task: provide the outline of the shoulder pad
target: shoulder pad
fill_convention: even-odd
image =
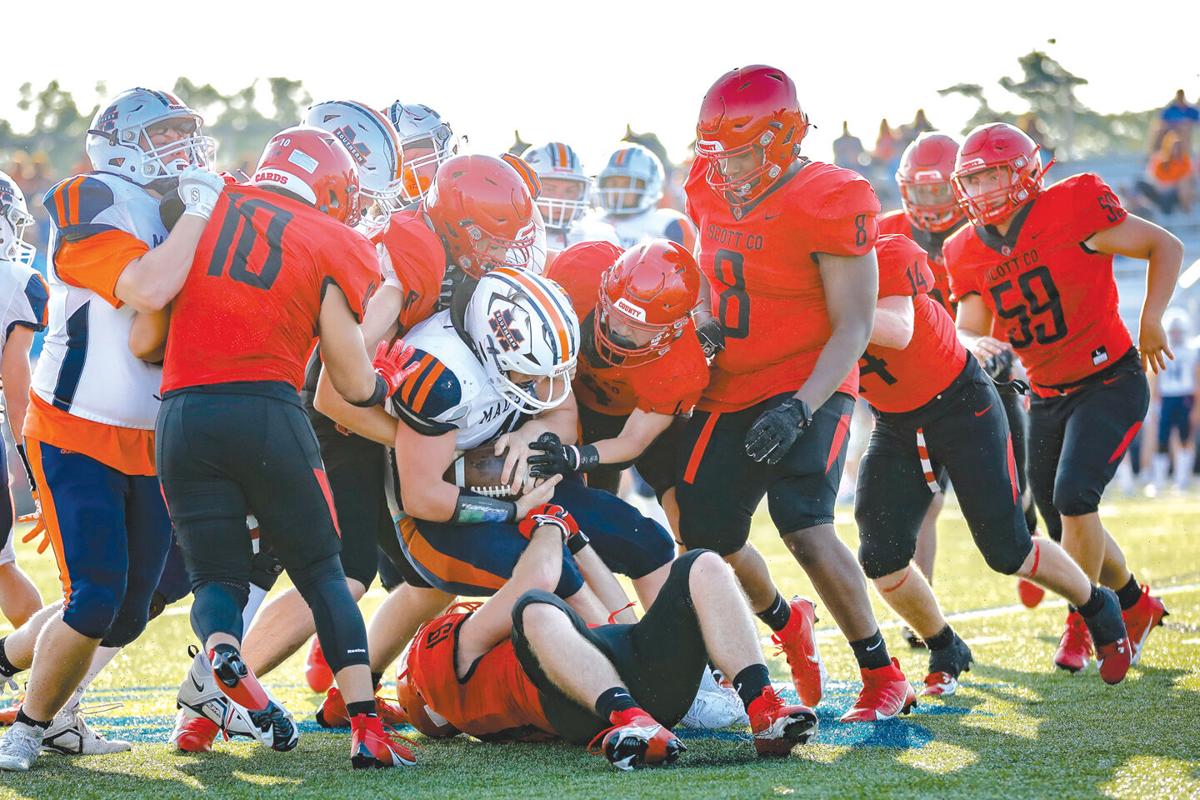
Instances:
[[[828,168],[820,174],[815,175],[804,191],[816,194],[820,199],[814,214],[817,218],[832,220],[843,219],[861,214],[877,215],[881,209],[879,201],[869,181],[852,171],[828,165],[821,165]]]
[[[48,323],[48,311],[49,291],[47,283],[40,273],[32,270],[24,286],[24,294],[31,313],[31,326],[36,330],[44,330]]]
[[[116,198],[113,188],[97,176],[81,175],[63,180],[48,191],[43,200],[43,204],[55,226],[65,233],[74,233],[86,235],[90,232],[100,232],[90,228],[110,229],[107,225],[95,226],[94,219],[116,204]]]
[[[433,355],[421,349],[416,349],[409,363],[417,362],[420,368],[404,381],[392,396],[390,404],[399,417],[420,433],[436,435],[456,428],[452,423],[453,412],[462,406],[463,392],[458,377]]]

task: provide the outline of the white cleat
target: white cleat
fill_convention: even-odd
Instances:
[[[101,755],[127,751],[131,750],[131,744],[123,740],[109,740],[89,727],[78,705],[61,710],[53,719],[42,740],[42,748],[48,752],[70,755]]]
[[[15,771],[28,771],[41,751],[43,731],[35,726],[19,722],[15,722],[0,740],[0,770]]]
[[[692,729],[711,730],[725,728],[737,725],[749,725],[749,719],[738,694],[731,688],[715,684],[715,688],[702,686],[688,711],[680,722],[683,727]]]
[[[194,652],[192,665],[180,686],[176,706],[189,712],[188,716],[201,716],[216,724],[227,738],[239,737],[252,739],[264,746],[279,750],[288,750],[295,747],[299,734],[294,717],[266,690],[273,706],[264,712],[251,712],[230,699],[218,686],[207,656],[202,652]],[[170,743],[178,743],[174,737]]]

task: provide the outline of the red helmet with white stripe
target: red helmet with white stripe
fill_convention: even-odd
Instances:
[[[959,205],[974,225],[997,224],[1009,218],[1022,206],[1038,195],[1044,187],[1044,176],[1050,165],[1042,167],[1039,153],[1040,149],[1029,136],[1017,128],[1006,123],[993,123],[977,127],[968,134],[957,155],[952,181]]]
[[[315,128],[298,126],[278,132],[268,143],[250,180],[253,185],[284,190],[311,204],[324,213],[352,227],[358,224],[360,218],[359,177],[355,162],[345,147],[329,132]]]

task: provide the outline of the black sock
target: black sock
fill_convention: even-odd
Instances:
[[[744,705],[748,710],[751,703],[762,694],[763,690],[770,685],[770,679],[767,667],[763,664],[752,664],[739,672],[733,681],[733,685]]]
[[[768,608],[755,615],[774,631],[778,632],[785,628],[790,619],[791,613],[790,605],[783,598],[777,591],[774,601]]]
[[[5,650],[5,644],[7,636],[0,639],[0,674],[4,677],[11,677],[22,671],[21,668],[17,667],[11,663],[7,657]]]
[[[1086,619],[1092,617],[1103,609],[1105,598],[1103,590],[1099,587],[1093,585],[1091,591],[1090,599],[1076,610]]]
[[[1127,610],[1133,607],[1138,601],[1142,594],[1141,586],[1131,572],[1131,576],[1126,585],[1116,591],[1122,610]]]
[[[874,634],[864,639],[850,642],[851,646],[860,669],[876,669],[890,664],[890,657],[885,643],[878,628]]]
[[[375,700],[347,703],[347,713],[352,718],[361,715],[365,715],[372,717],[377,716]]]
[[[373,688],[378,691],[381,685],[383,676],[383,672],[372,672],[371,675]]]
[[[946,624],[942,630],[932,637],[925,638],[924,640],[929,650],[937,650],[944,649],[952,645],[955,640],[956,636],[950,625]]]
[[[601,693],[596,702],[595,707],[600,717],[605,720],[609,720],[614,713],[638,707],[628,690],[623,687],[615,686]]]
[[[20,723],[37,727],[43,730],[47,729],[50,725],[50,721],[42,721],[33,719],[27,715],[22,707],[18,709],[15,720]]]

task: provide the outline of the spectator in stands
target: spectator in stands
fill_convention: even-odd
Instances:
[[[1159,148],[1151,157],[1147,166],[1145,177],[1137,182],[1135,189],[1140,198],[1162,214],[1173,214],[1177,209],[1185,212],[1190,209],[1194,188],[1193,168],[1191,159],[1178,132],[1169,129],[1162,138]]]
[[[886,118],[881,121],[875,147],[871,155],[873,161],[883,164],[890,164],[894,161],[898,161],[901,150],[898,136],[892,130]]]
[[[842,134],[833,143],[834,162],[836,166],[861,172],[866,160],[865,155],[865,149],[860,139],[849,132],[848,121],[843,121],[843,127]]]
[[[1168,133],[1176,133],[1188,154],[1192,153],[1192,146],[1194,130],[1200,123],[1200,109],[1187,102],[1184,92],[1181,88],[1176,93],[1172,101],[1160,111],[1157,130],[1153,142],[1153,150],[1161,150],[1162,142]]]

